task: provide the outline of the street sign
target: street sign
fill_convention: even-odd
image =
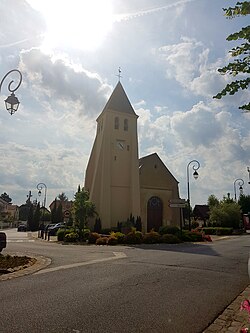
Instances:
[[[185,204],[186,202],[186,200],[184,199],[173,199],[169,200],[169,203],[172,204]]]
[[[184,203],[170,203],[169,206],[171,208],[185,208],[186,206],[186,204]]]

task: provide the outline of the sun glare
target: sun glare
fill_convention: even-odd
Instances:
[[[46,49],[50,49],[59,46],[78,48],[85,50],[93,50],[102,44],[109,31],[111,30],[114,19],[111,0],[65,0],[60,2],[48,0],[28,0],[31,6],[42,13],[46,21],[47,29],[42,47]]]

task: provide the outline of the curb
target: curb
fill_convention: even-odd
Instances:
[[[10,255],[25,256],[23,255],[30,257],[35,260],[34,264],[32,264],[26,268],[25,269],[21,269],[8,274],[0,275],[0,281],[10,280],[11,279],[23,276],[32,274],[50,265],[51,263],[51,259],[47,257],[42,256],[38,256],[31,254],[32,255],[26,254],[15,253]]]
[[[222,314],[217,317],[211,325],[201,333],[240,333],[241,328],[248,327],[249,323],[249,316],[246,310],[241,311],[240,308],[241,304],[245,299],[249,299],[250,291],[250,284],[240,295],[236,297],[232,303],[224,310]]]

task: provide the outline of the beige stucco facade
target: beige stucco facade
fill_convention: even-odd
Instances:
[[[139,160],[138,153],[137,117],[120,82],[119,81],[102,112],[97,119],[97,127],[96,136],[86,170],[84,188],[90,191],[90,199],[96,206],[103,228],[109,228],[117,226],[117,222],[123,222],[127,220],[131,214],[135,217],[141,216],[144,231],[147,229],[147,210],[148,200],[152,197],[159,197],[163,205],[162,224],[175,224],[179,222],[178,214],[167,206],[169,198],[179,198],[178,183],[168,170],[160,159],[157,154],[150,155]]]

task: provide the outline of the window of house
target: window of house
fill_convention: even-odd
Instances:
[[[119,117],[115,117],[114,127],[115,129],[119,129]]]
[[[124,131],[128,131],[128,119],[124,119]]]

